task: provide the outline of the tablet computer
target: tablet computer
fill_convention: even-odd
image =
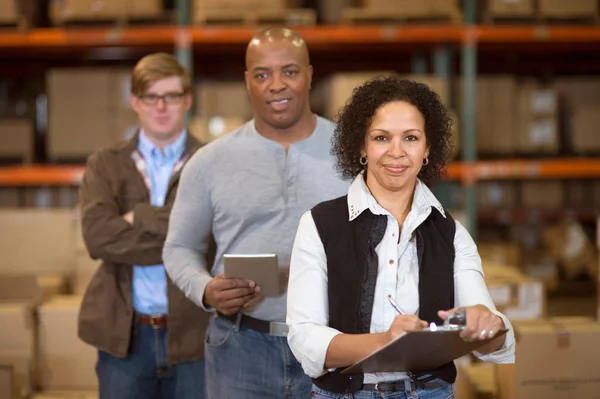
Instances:
[[[277,257],[275,254],[225,254],[223,260],[225,276],[229,278],[236,278],[254,281],[260,286],[262,295],[266,297],[272,297],[281,295]]]

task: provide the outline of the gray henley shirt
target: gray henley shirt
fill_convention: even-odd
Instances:
[[[303,213],[321,202],[347,194],[350,182],[342,180],[336,172],[330,150],[334,124],[318,116],[316,128],[308,138],[290,145],[287,153],[283,146],[262,136],[256,131],[253,119],[233,132],[203,147],[189,161],[183,169],[176,199],[170,217],[168,233],[162,257],[168,274],[185,295],[200,306],[204,307],[202,300],[206,286],[212,277],[223,272],[223,254],[277,253],[280,269],[289,267],[292,248],[299,221]],[[286,294],[275,298],[266,298],[256,306],[245,310],[248,315],[262,320],[286,322]],[[205,259],[211,231],[218,246],[215,261],[209,269]]]

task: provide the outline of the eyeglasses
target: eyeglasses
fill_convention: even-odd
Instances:
[[[155,94],[147,94],[137,97],[145,104],[150,106],[158,104],[159,100],[163,100],[167,104],[179,104],[182,100],[186,92],[172,92],[161,95]]]

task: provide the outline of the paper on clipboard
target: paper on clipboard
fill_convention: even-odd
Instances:
[[[353,365],[343,370],[341,374],[354,374],[363,373],[421,371],[434,369],[476,350],[490,341],[491,339],[472,342],[466,342],[460,336],[460,330],[452,330],[425,331],[407,332]],[[493,339],[505,335],[508,330],[501,330]]]

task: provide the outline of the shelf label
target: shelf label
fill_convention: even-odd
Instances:
[[[175,45],[177,49],[190,49],[192,45],[192,36],[189,28],[181,28],[177,30],[175,38]]]
[[[115,28],[108,29],[106,36],[106,41],[109,43],[114,43],[119,42],[122,38],[123,34],[123,30],[122,27],[113,27]]]
[[[534,37],[538,40],[542,41],[546,41],[550,39],[550,32],[548,28],[544,26],[537,26],[539,27],[534,27],[533,30]]]

